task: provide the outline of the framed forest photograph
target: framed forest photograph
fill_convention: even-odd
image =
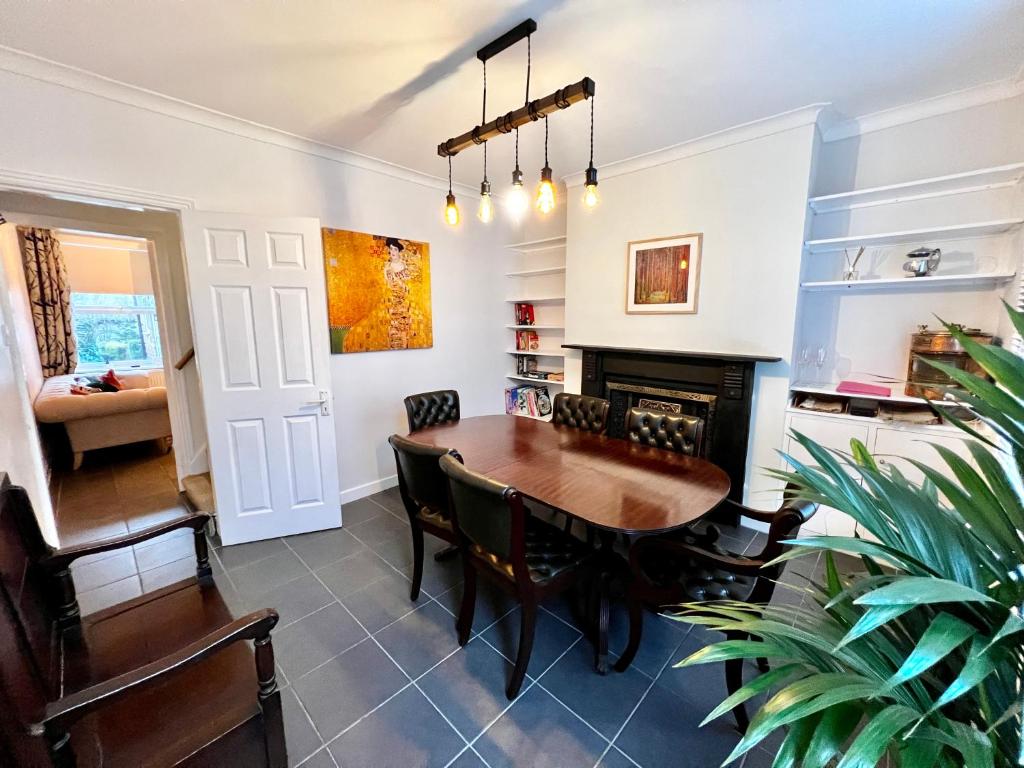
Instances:
[[[685,235],[629,242],[627,250],[627,283],[626,312],[632,314],[696,314],[701,254],[702,232]]]

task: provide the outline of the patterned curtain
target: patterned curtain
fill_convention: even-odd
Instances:
[[[18,227],[19,240],[37,341],[44,377],[73,373],[79,361],[72,325],[69,282],[59,242],[49,229]]]

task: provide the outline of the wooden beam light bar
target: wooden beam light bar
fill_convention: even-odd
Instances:
[[[523,125],[540,119],[552,113],[594,96],[596,87],[594,81],[587,76],[580,81],[566,86],[482,125],[478,125],[468,132],[439,144],[437,150],[439,157],[452,157],[471,146],[483,143],[501,134],[506,134]]]

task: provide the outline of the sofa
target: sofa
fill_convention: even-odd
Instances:
[[[165,451],[171,448],[171,430],[163,370],[149,372],[117,374],[125,387],[118,392],[103,392],[84,395],[70,394],[76,375],[53,376],[45,380],[34,404],[35,417],[40,423],[64,424],[74,458],[73,465],[74,470],[80,469],[85,451],[149,440],[162,440]]]

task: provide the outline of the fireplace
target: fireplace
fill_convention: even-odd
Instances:
[[[565,347],[582,350],[582,394],[606,398],[611,404],[608,423],[608,435],[624,438],[626,415],[631,407],[640,407],[650,410],[699,416],[705,420],[705,437],[701,455],[724,469],[731,479],[730,499],[741,501],[745,479],[755,365],[759,362],[778,362],[780,358],[774,357],[702,352],[683,352],[566,344]]]

